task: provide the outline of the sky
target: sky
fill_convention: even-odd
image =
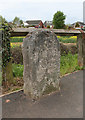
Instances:
[[[85,1],[85,0],[0,0],[0,15],[1,15],[8,21],[12,21],[15,17],[16,16],[23,20],[23,21],[30,20],[42,20],[43,22],[47,20],[51,21],[52,19],[53,21],[53,15],[58,11],[62,11],[66,16],[65,24],[66,22],[66,24],[70,24],[75,22],[77,21],[81,21],[82,23],[83,19],[83,1]]]

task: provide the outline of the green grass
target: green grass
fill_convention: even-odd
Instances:
[[[57,36],[60,42],[67,43],[76,43],[77,41],[77,36],[69,36],[71,37],[67,36]],[[19,42],[23,42],[23,38],[26,38],[24,37],[12,37],[10,38],[11,42],[12,43]]]
[[[57,36],[59,41],[65,43],[76,43],[77,41],[77,36],[69,36],[71,37],[67,36]]]
[[[11,43],[18,42],[23,42],[23,38],[26,38],[24,37],[11,37],[10,40]]]
[[[61,76],[66,74],[69,73],[74,72],[74,71],[83,69],[83,68],[78,66],[78,55],[77,54],[73,55],[70,53],[67,55],[61,56],[60,65],[60,74]],[[23,77],[23,72],[24,66],[19,64],[14,64],[12,65],[13,69],[13,73],[14,77]]]
[[[79,67],[78,62],[78,55],[77,54],[73,55],[70,53],[68,53],[68,55],[61,56],[60,67],[60,74],[61,76],[66,74],[68,73],[75,72],[73,71],[84,69],[81,67]]]
[[[11,46],[11,48],[21,47],[22,46],[22,42],[20,42],[14,43],[16,42],[10,44]]]
[[[13,74],[14,77],[23,77],[23,72],[24,66],[19,64],[12,64]]]

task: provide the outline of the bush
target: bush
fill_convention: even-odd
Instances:
[[[12,64],[13,74],[14,77],[23,77],[23,72],[24,66],[19,64]]]
[[[21,46],[16,46],[18,47],[11,48],[11,52],[12,56],[11,54],[12,58],[12,63],[21,64],[23,64],[23,59],[22,50]]]

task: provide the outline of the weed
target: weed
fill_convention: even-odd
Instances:
[[[78,55],[77,54],[73,55],[69,52],[67,55],[61,56],[60,67],[60,74],[61,76],[66,74],[69,73],[70,73],[77,70],[81,70],[83,68],[79,66],[78,63]]]
[[[12,64],[13,72],[13,76],[16,77],[23,77],[23,72],[24,66],[19,64]]]

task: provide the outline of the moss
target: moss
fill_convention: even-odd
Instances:
[[[59,90],[59,86],[58,88],[53,86],[52,84],[48,85],[47,84],[45,91],[43,92],[43,96],[44,95],[48,94],[57,90]]]

